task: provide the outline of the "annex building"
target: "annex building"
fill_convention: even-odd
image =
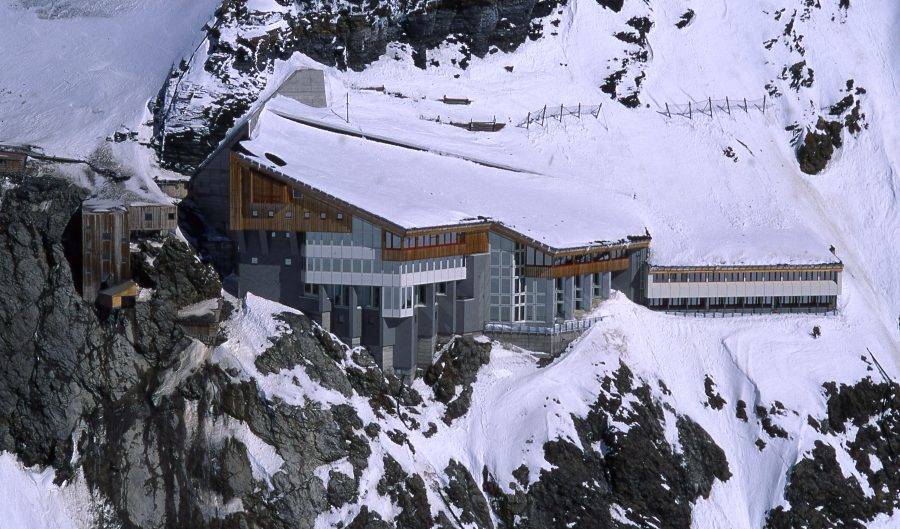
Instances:
[[[250,292],[303,311],[349,344],[366,346],[384,369],[408,374],[431,363],[441,336],[483,333],[537,352],[557,353],[594,323],[590,313],[614,288],[637,302],[658,310],[710,310],[833,309],[840,290],[840,262],[835,260],[785,267],[665,266],[648,263],[651,240],[642,220],[597,189],[556,178],[450,152],[440,152],[412,142],[311,119],[302,108],[324,106],[322,72],[301,69],[285,83],[291,90],[276,94],[242,122],[194,176],[191,189],[209,224],[232,242],[238,294]]]

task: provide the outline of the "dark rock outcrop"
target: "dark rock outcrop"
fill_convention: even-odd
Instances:
[[[900,440],[900,384],[876,383],[867,377],[853,386],[825,384],[825,393],[828,397],[826,417],[821,420],[807,419],[811,425],[822,432],[840,436],[847,435],[851,425],[857,432],[846,441],[846,448],[858,471],[867,481],[872,494],[865,493],[858,477],[845,475],[838,463],[835,447],[817,439],[810,454],[804,457],[790,470],[784,496],[790,508],[779,506],[769,512],[766,527],[772,529],[790,529],[812,527],[844,527],[862,529],[880,513],[893,514],[900,508]]]
[[[455,45],[464,57],[482,57],[491,52],[514,50],[528,39],[537,39],[543,32],[541,20],[566,0],[455,0],[398,2],[394,0],[374,0],[363,5],[342,2],[296,3],[282,13],[257,12],[248,9],[246,0],[228,0],[217,10],[215,22],[207,28],[206,61],[202,64],[183,63],[172,72],[154,104],[156,146],[163,162],[174,169],[189,173],[214,149],[237,119],[246,114],[265,86],[276,61],[287,59],[298,51],[325,65],[360,70],[388,52],[388,43],[399,43],[410,51],[417,66],[426,68],[426,53],[446,41]],[[223,86],[215,93],[209,94],[211,87],[182,82],[187,68],[202,68]],[[191,107],[189,94],[202,92],[211,97],[212,103],[199,108]],[[468,59],[456,62],[461,69],[467,67]],[[282,27],[274,23],[280,19],[287,23]],[[237,37],[225,38],[226,33]]]
[[[514,493],[505,495],[488,474],[484,476],[484,488],[492,497],[492,506],[505,527],[617,527],[617,523],[612,518],[611,509],[615,509],[637,526],[652,526],[655,520],[666,520],[666,527],[687,528],[691,526],[691,503],[700,497],[708,497],[714,480],[728,480],[731,476],[724,453],[701,427],[685,416],[677,418],[677,428],[683,453],[676,453],[664,438],[663,407],[652,399],[649,386],[644,384],[636,385],[628,368],[622,365],[614,375],[597,381],[604,389],[585,418],[573,417],[582,448],[563,438],[544,444],[544,453],[553,470],[541,470],[538,480],[527,488],[521,483],[509,483]],[[638,401],[627,408],[622,404],[626,393],[635,396]],[[629,429],[623,432],[612,426],[613,421],[627,424]]]
[[[471,405],[472,386],[476,380],[479,369],[489,362],[491,346],[490,342],[480,342],[468,337],[455,337],[444,349],[440,357],[425,373],[424,380],[427,385],[431,386],[438,401],[447,405],[447,409],[443,419],[445,423],[449,424],[455,419],[465,414]]]

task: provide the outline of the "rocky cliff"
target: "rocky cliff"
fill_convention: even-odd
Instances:
[[[221,294],[219,279],[174,236],[145,241],[134,256],[143,293],[135,308],[104,315],[78,297],[64,249],[64,233],[85,192],[59,178],[7,181],[0,202],[0,437],[0,449],[14,453],[25,464],[54,468],[57,483],[82,480],[91,492],[88,508],[94,528],[275,528],[350,527],[354,528],[691,527],[696,505],[732,478],[734,467],[714,438],[689,416],[679,413],[664,381],[652,383],[635,376],[624,362],[599,368],[587,402],[560,415],[557,395],[547,393],[543,410],[531,409],[547,424],[561,420],[573,429],[530,448],[510,439],[489,449],[496,454],[534,454],[542,464],[521,463],[508,479],[501,466],[477,465],[466,445],[440,445],[431,440],[451,439],[472,414],[498,351],[491,344],[470,339],[451,340],[432,369],[410,387],[382,373],[363,349],[351,350],[297,312],[252,296],[242,302],[231,298],[219,338],[210,346],[189,338],[175,323],[178,308]],[[864,527],[867,521],[899,507],[900,388],[865,380],[854,386],[828,385],[821,390],[828,401],[826,416],[808,418],[808,424],[826,439],[788,471],[784,502],[770,511],[767,524],[774,528],[831,526]],[[782,430],[770,419],[786,412],[781,407],[754,411],[770,442],[795,433]],[[865,486],[836,461],[845,449],[866,481]],[[730,412],[709,379],[705,388],[718,414]],[[532,381],[554,366],[530,365]],[[546,388],[536,383],[531,389],[541,401]],[[532,362],[518,352],[514,362]]]

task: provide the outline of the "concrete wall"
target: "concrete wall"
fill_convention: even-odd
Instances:
[[[206,163],[192,178],[189,195],[198,205],[203,214],[208,226],[222,234],[228,234],[229,213],[230,159],[231,148],[237,143],[247,138],[258,116],[252,116],[249,120],[238,128],[217,150]]]
[[[487,319],[487,311],[489,291],[489,263],[490,255],[486,253],[470,255],[466,260],[466,277],[458,282],[456,286],[457,297],[456,306],[456,334],[467,334],[481,331],[484,327],[484,323]]]
[[[309,69],[302,69],[293,73],[277,90],[277,94],[285,96],[312,107],[323,108],[327,106],[327,101],[324,78],[324,72],[321,70]]]
[[[638,303],[643,303],[644,297],[644,286],[646,279],[646,262],[648,250],[644,248],[632,252],[629,256],[629,265],[628,269],[614,273],[612,276],[612,288],[621,291],[630,299]]]

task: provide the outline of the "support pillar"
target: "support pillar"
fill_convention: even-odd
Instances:
[[[606,272],[601,274],[600,279],[601,286],[600,289],[600,295],[603,300],[609,299],[610,295],[611,285],[611,272]]]
[[[431,365],[436,341],[436,337],[438,325],[438,313],[436,303],[436,290],[434,284],[425,285],[425,295],[422,306],[416,307],[416,320],[417,332],[416,355],[415,367],[424,369]]]
[[[593,293],[593,274],[586,274],[581,276],[581,285],[582,297],[580,306],[578,308],[586,312],[590,311],[592,309]]]
[[[352,347],[360,345],[362,330],[362,309],[359,304],[358,287],[349,287],[348,311],[347,334],[348,344]]]
[[[326,332],[330,332],[331,326],[331,301],[327,294],[327,292],[324,285],[318,285],[318,296],[317,309],[320,319],[320,324]]]
[[[575,298],[574,294],[575,286],[574,276],[572,276],[563,278],[563,316],[564,320],[569,320],[574,319],[575,303]]]

